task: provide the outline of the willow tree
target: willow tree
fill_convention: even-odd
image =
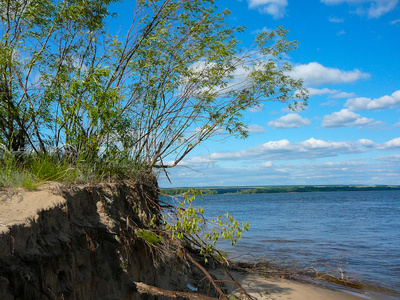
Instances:
[[[265,101],[279,101],[291,106],[303,105],[307,97],[300,80],[296,80],[287,75],[292,66],[285,60],[286,53],[296,48],[296,43],[286,40],[287,31],[281,28],[259,34],[253,43],[243,50],[236,36],[245,30],[241,27],[232,27],[226,22],[229,11],[220,11],[213,0],[186,0],[132,1],[132,12],[127,31],[123,34],[112,34],[109,29],[118,20],[110,11],[110,5],[116,0],[0,0],[1,37],[0,46],[0,141],[11,150],[46,152],[66,144],[88,159],[99,157],[113,159],[123,158],[150,168],[166,168],[175,166],[198,145],[219,132],[243,137],[247,134],[242,112]]]

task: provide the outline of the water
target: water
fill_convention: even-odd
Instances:
[[[207,195],[195,201],[195,205],[205,208],[208,217],[216,216],[229,211],[238,221],[251,222],[250,231],[245,233],[243,239],[233,248],[221,245],[235,260],[256,262],[266,260],[285,265],[309,266],[313,265],[319,268],[342,268],[345,274],[357,278],[364,283],[395,290],[400,300],[400,191],[362,191],[357,192],[302,193],[260,194]]]

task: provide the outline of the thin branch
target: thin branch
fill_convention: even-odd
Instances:
[[[139,282],[134,282],[135,285],[137,290],[140,294],[150,294],[156,296],[161,296],[168,297],[173,299],[182,298],[194,300],[217,300],[218,298],[211,297],[197,293],[186,292],[180,291],[175,291],[167,290],[152,286]]]

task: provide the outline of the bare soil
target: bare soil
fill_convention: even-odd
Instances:
[[[26,191],[21,189],[0,191],[0,299],[4,300],[15,299],[163,299],[164,297],[138,293],[137,282],[167,290],[191,292],[189,287],[197,287],[197,292],[213,296],[213,290],[200,273],[188,263],[179,258],[179,253],[171,245],[153,246],[135,235],[135,230],[149,228],[151,219],[158,214],[156,199],[151,187],[129,182],[110,185],[105,184],[93,186],[71,186],[55,183],[40,187],[38,191]]]

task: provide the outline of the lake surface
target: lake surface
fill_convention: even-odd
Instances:
[[[205,208],[207,218],[230,212],[237,220],[251,223],[249,232],[245,232],[241,241],[233,248],[222,244],[222,248],[235,260],[256,262],[269,261],[280,265],[305,267],[312,266],[321,270],[328,268],[336,269],[340,268],[349,276],[355,277],[364,283],[395,290],[397,294],[392,298],[388,296],[387,299],[400,299],[400,191],[359,191],[353,192],[258,194],[206,195],[201,199],[196,199],[193,205]]]

